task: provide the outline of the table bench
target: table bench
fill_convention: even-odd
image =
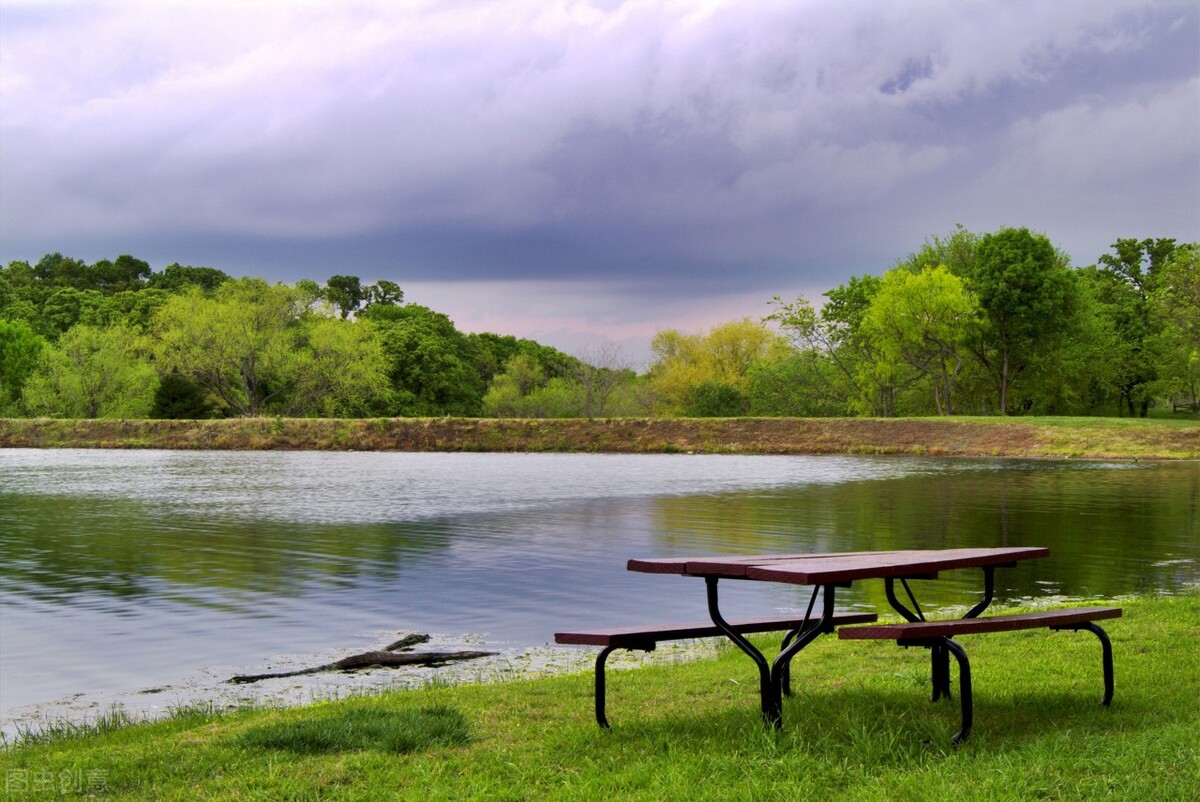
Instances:
[[[561,644],[591,645],[604,647],[595,660],[595,717],[600,728],[610,728],[606,716],[606,691],[605,664],[609,654],[616,649],[653,651],[660,642],[723,636],[723,632],[711,621],[685,624],[622,627],[555,633],[555,642]],[[821,617],[781,616],[728,622],[740,634],[787,631],[784,641],[784,648],[800,631],[821,625]],[[878,620],[874,613],[835,613],[823,631],[832,632],[832,626],[869,623]]]
[[[837,630],[839,639],[871,639],[894,640],[902,647],[919,646],[934,649],[941,648],[954,655],[958,663],[962,725],[951,741],[956,745],[968,737],[973,723],[973,706],[970,667],[965,651],[961,646],[951,640],[952,636],[992,632],[1015,631],[1042,628],[1053,630],[1087,630],[1096,635],[1101,642],[1104,686],[1103,706],[1109,706],[1113,693],[1113,663],[1111,643],[1106,633],[1094,621],[1121,617],[1122,611],[1115,606],[1065,609],[952,620],[916,621],[901,623],[842,627]],[[935,676],[934,700],[938,698],[938,684]]]

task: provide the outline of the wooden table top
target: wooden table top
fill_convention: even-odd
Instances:
[[[871,578],[935,578],[939,571],[961,568],[995,566],[1048,556],[1050,549],[1043,547],[1005,547],[827,553],[656,558],[628,560],[627,568],[632,571],[707,577],[734,578],[808,585],[839,583]]]

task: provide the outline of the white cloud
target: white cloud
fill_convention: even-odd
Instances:
[[[1200,78],[1167,87],[1147,87],[1147,96],[1114,100],[1091,97],[1031,119],[1022,119],[1013,126],[1006,150],[1012,155],[995,171],[1015,181],[1047,180],[1069,192],[1096,185],[1128,187],[1130,180],[1157,170],[1170,169],[1200,153]]]

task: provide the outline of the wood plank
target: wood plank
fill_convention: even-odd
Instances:
[[[970,634],[1011,631],[1066,625],[1121,617],[1123,611],[1117,607],[1093,607],[1089,608],[1073,608],[1027,613],[999,615],[976,618],[845,627],[838,630],[838,638],[843,639],[881,639],[902,641]]]
[[[684,574],[692,576],[713,576],[721,578],[746,578],[750,569],[773,566],[782,563],[792,563],[798,561],[822,561],[864,557],[871,555],[887,555],[895,552],[845,552],[843,553],[809,553],[790,555],[763,555],[742,557],[731,559],[695,558],[687,560]]]
[[[1049,549],[1042,547],[1019,547],[1015,548],[978,548],[906,551],[852,555],[830,560],[804,559],[749,566],[744,576],[748,579],[774,581],[793,584],[829,584],[870,578],[907,577],[918,575],[933,576],[943,570],[1004,564],[1020,560],[1041,558],[1049,555]]]
[[[593,645],[649,645],[657,642],[719,636],[724,635],[711,620],[693,623],[616,627],[574,632],[555,633],[555,642],[562,644]],[[728,622],[735,630],[745,633],[783,631],[813,624],[820,620],[819,616],[806,619],[795,615],[752,619],[741,619]],[[834,614],[833,623],[839,625],[868,623],[878,619],[874,613],[847,612]]]
[[[809,559],[827,559],[863,555],[880,555],[894,552],[854,552],[826,553],[818,552],[783,554],[688,556],[657,558],[632,558],[627,561],[627,570],[639,572],[666,574],[683,574],[699,576],[742,577],[747,566],[772,564],[776,562]]]

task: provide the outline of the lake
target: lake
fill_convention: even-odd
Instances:
[[[1052,557],[997,572],[999,600],[1109,597],[1138,592],[1174,592],[1200,583],[1200,464],[863,457],[652,455],[207,452],[12,449],[0,451],[0,716],[5,733],[38,716],[98,709],[105,699],[125,703],[166,688],[213,684],[237,668],[259,668],[290,660],[311,665],[338,648],[362,652],[405,630],[432,633],[435,643],[465,643],[511,655],[550,643],[558,628],[705,618],[703,584],[697,579],[629,573],[624,562],[634,556],[1032,545],[1049,546]],[[722,605],[730,615],[787,612],[807,604],[807,588],[728,582]],[[979,596],[979,572],[952,572],[935,582],[915,582],[927,608],[967,605]],[[887,609],[881,583],[861,583],[839,594],[840,607]]]

